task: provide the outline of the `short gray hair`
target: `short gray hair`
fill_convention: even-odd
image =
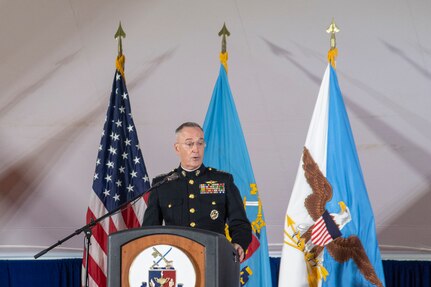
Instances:
[[[186,122],[182,124],[175,130],[175,134],[177,134],[183,130],[181,129],[183,129],[187,127],[194,128],[199,128],[203,133],[203,131],[202,127],[198,124],[194,122]]]

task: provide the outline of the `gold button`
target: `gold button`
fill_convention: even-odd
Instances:
[[[195,195],[193,194],[189,194],[189,198],[192,199],[196,198],[195,197]]]
[[[193,185],[194,184],[194,180],[190,179],[189,182],[190,185]]]
[[[189,211],[191,212],[189,213],[195,213],[195,209],[193,208],[192,207]]]
[[[196,226],[195,222],[191,222],[190,225],[191,227],[195,227]]]
[[[172,206],[172,204],[168,204],[168,208],[171,208]]]
[[[212,201],[212,205],[216,205],[216,202],[214,201]]]

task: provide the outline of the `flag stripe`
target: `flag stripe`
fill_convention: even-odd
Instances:
[[[116,232],[127,228],[126,224],[121,212],[119,212],[110,217],[110,233]]]
[[[144,199],[145,196],[151,192],[148,192],[144,194],[144,197],[139,198],[139,200],[134,203],[132,203],[132,207],[136,216],[136,218],[138,221],[138,225],[141,226],[143,221],[144,214],[147,207],[147,205]]]
[[[104,271],[97,263],[91,255],[89,258],[89,278],[90,276],[93,280],[95,284],[94,286],[107,286],[107,279],[106,275]]]
[[[102,226],[102,225],[98,223],[98,224],[95,225],[92,230],[92,237],[96,242],[97,240],[98,245],[103,247],[107,246],[107,238],[108,234]],[[94,216],[91,211],[92,210],[88,210],[87,213],[92,218],[94,218]],[[107,249],[106,249],[102,251],[106,254],[107,253]]]
[[[100,200],[94,192],[92,192],[90,196],[90,202],[89,207],[87,210],[86,222],[89,223],[92,218],[94,220],[102,216],[107,212],[106,207],[105,209],[102,201],[100,201]],[[107,235],[109,232],[109,221],[105,219],[105,220],[99,222],[98,224],[104,231]]]
[[[89,260],[89,278],[94,278],[98,280],[89,280],[89,286],[105,286],[107,285],[95,285],[95,282],[101,282],[99,278],[105,278],[106,282],[106,275],[107,275],[105,271],[107,266],[107,258],[105,254],[101,249],[101,247],[92,237],[91,242],[91,247],[89,253],[90,253]],[[85,255],[83,259],[82,279],[82,283],[85,287],[84,281],[85,283],[85,263],[86,263],[85,259]]]
[[[93,260],[94,260],[95,264],[97,264],[100,268],[100,269],[104,271],[106,269],[107,265],[107,254],[102,250],[102,246],[99,245],[98,242],[92,240],[91,243],[91,247],[89,253],[90,257],[89,258]],[[107,273],[105,272],[104,272],[105,274]]]
[[[124,219],[125,224],[126,228],[133,228],[137,226],[140,226],[140,223],[138,219],[137,218],[137,214],[136,216],[135,211],[129,204],[128,207],[122,211],[122,216]]]

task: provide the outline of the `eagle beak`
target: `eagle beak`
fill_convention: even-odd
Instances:
[[[340,207],[342,212],[345,212],[346,208],[346,206],[344,202],[342,201],[338,202],[338,203]]]

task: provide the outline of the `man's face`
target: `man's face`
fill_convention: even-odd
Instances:
[[[205,144],[203,131],[198,128],[194,127],[185,127],[177,134],[176,141],[174,148],[176,152],[180,159],[181,165],[184,168],[188,170],[193,170],[199,168],[201,165],[203,160]]]

